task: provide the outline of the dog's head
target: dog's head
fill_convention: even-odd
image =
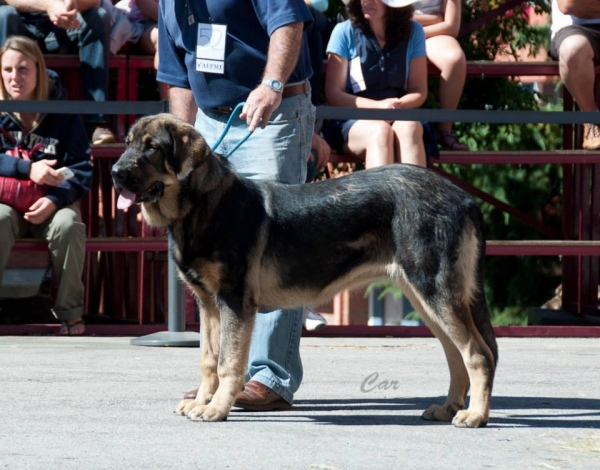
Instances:
[[[120,194],[117,204],[118,208],[125,209],[136,203],[158,203],[166,199],[175,200],[181,184],[200,163],[209,151],[205,141],[193,126],[169,114],[160,114],[142,118],[131,127],[126,138],[126,149],[111,170],[114,186]]]

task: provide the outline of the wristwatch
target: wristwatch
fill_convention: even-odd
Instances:
[[[264,79],[261,83],[262,85],[266,85],[267,86],[273,91],[277,93],[281,93],[283,92],[284,84],[280,81],[273,79]]]

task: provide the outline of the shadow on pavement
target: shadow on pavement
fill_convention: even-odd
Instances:
[[[309,420],[321,424],[346,426],[369,425],[417,426],[430,425],[447,425],[447,423],[434,422],[421,420],[419,414],[432,404],[443,404],[445,396],[424,398],[365,399],[297,400],[290,412],[261,413],[259,415],[233,409],[228,419],[245,418],[255,418],[261,421],[293,421],[300,417],[302,421]],[[548,397],[502,397],[493,397],[489,427],[568,428],[580,428],[595,429],[600,428],[600,399]],[[403,411],[416,411],[414,415],[404,415],[388,414]],[[371,411],[379,414],[364,414]],[[350,414],[353,410],[357,411],[355,415]]]

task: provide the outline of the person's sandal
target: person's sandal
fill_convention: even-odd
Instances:
[[[84,321],[80,319],[70,324],[69,321],[64,321],[61,323],[59,335],[63,336],[78,336],[83,334],[85,330]]]
[[[452,131],[445,131],[441,132],[438,138],[440,144],[444,149],[452,151],[467,151],[468,147],[464,144],[460,142],[457,135]]]

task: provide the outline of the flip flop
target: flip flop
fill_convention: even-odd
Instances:
[[[84,321],[81,319],[73,323],[69,323],[68,321],[62,321],[59,334],[62,336],[78,336],[83,334],[85,330]],[[81,329],[77,328],[81,325]]]

